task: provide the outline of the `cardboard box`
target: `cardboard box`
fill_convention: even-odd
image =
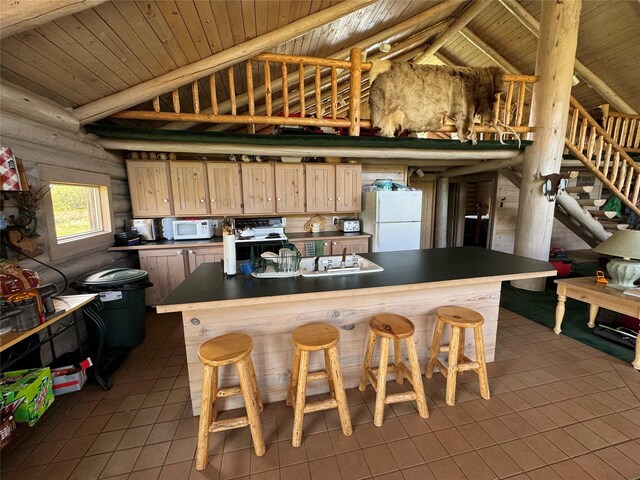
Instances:
[[[6,372],[0,376],[0,408],[3,414],[13,409],[16,422],[25,422],[33,426],[54,401],[52,386],[52,379],[50,369],[48,368]]]
[[[55,396],[64,394],[80,390],[86,381],[87,377],[86,371],[73,366],[68,366],[55,369],[52,370],[53,382],[53,392]]]

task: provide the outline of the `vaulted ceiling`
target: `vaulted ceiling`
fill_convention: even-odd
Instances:
[[[263,34],[288,25],[293,21],[340,3],[336,0],[166,0],[144,1],[118,0],[99,3],[94,7],[64,16],[1,40],[0,80],[11,82],[68,107],[76,107],[124,90]],[[640,33],[640,2],[636,0],[583,0],[577,58],[634,109],[640,112]],[[325,57],[441,3],[433,0],[380,0],[371,5],[281,45],[270,51]],[[534,73],[537,37],[496,0],[472,20],[467,27],[524,73]],[[494,62],[461,34],[455,34],[438,52],[449,60],[462,65],[489,66]],[[472,2],[458,2],[429,20],[428,24],[416,26],[387,41],[393,43],[448,18],[459,16]],[[572,92],[584,106],[590,107],[607,102],[582,80]],[[520,5],[539,20],[540,0],[520,0]],[[226,77],[219,74],[218,99],[223,101],[227,95]],[[203,86],[203,107],[209,101]],[[243,85],[237,85],[237,91],[243,92]]]

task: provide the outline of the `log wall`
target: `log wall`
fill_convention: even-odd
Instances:
[[[131,216],[131,208],[125,166],[123,158],[109,153],[82,134],[75,134],[4,111],[0,110],[0,144],[11,149],[23,161],[28,181],[32,188],[40,187],[39,166],[48,165],[67,168],[71,170],[82,170],[109,175],[111,179],[112,203],[116,230],[121,232],[124,227],[124,219]],[[53,219],[44,217],[44,208],[38,215],[39,223],[38,232],[41,236],[38,242],[45,251],[38,259],[63,271],[70,281],[82,276],[87,273],[112,267],[132,264],[136,260],[120,252],[107,252],[106,246],[83,251],[80,243],[77,253],[70,257],[51,260],[48,253],[48,232],[54,228]],[[64,284],[59,274],[26,258],[20,262],[23,267],[36,270],[42,278],[43,283],[55,283],[59,288]],[[74,334],[71,330],[56,339],[56,353],[59,355],[76,347]],[[15,202],[10,193],[5,205],[4,216],[16,214]],[[42,353],[44,364],[50,359],[48,350],[45,346]],[[14,254],[10,252],[9,256],[13,258]]]

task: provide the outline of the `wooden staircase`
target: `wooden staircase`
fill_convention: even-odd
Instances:
[[[573,96],[571,100],[568,134],[565,140],[565,146],[610,192],[617,197],[636,214],[640,216],[640,209],[637,205],[640,189],[640,166],[629,155],[591,116],[579,103]]]

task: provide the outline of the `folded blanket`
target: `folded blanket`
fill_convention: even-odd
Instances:
[[[324,255],[324,241],[320,240],[314,241],[305,241],[305,256],[309,257],[310,256],[320,256]]]

